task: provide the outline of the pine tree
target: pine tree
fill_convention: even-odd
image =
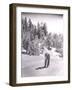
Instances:
[[[24,24],[24,32],[28,31],[27,30],[27,26],[28,28],[27,24],[28,25],[26,16],[25,18],[23,26]]]
[[[46,23],[44,23],[43,28],[45,36],[48,34],[47,29]]]
[[[40,38],[40,25],[38,21],[37,26],[37,33],[39,40]]]
[[[29,17],[28,26],[28,30],[31,31],[32,29],[32,22],[30,18]]]

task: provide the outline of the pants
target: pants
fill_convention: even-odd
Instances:
[[[50,62],[50,54],[46,53],[45,56],[45,66],[43,66],[47,68],[49,66]]]

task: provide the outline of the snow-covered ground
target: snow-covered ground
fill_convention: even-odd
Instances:
[[[36,68],[41,67],[45,66],[44,65],[44,61],[45,63],[44,58],[42,55],[38,56],[31,56],[22,54],[21,65],[21,76],[24,77],[40,76],[59,76],[64,74],[64,69],[63,65],[64,67],[63,63],[64,65],[63,58],[59,57],[57,52],[54,51],[56,50],[51,50],[50,52],[49,50],[50,56],[50,64],[48,68],[45,68],[36,70]]]

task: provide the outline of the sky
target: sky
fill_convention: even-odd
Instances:
[[[41,14],[37,13],[39,14],[35,13],[22,13],[22,18],[28,17],[27,18],[28,21],[29,19],[30,18],[33,24],[37,25],[38,21],[40,23],[46,23],[48,32],[56,33],[60,33],[58,34],[63,33],[63,15],[60,15],[56,14],[58,15],[54,14]]]

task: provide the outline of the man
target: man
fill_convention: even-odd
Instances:
[[[43,48],[43,52],[44,53],[40,54],[43,58],[45,62],[44,61],[44,66],[43,66],[36,68],[36,70],[41,69],[48,68],[48,67],[50,63],[50,54],[47,48],[44,46]]]

